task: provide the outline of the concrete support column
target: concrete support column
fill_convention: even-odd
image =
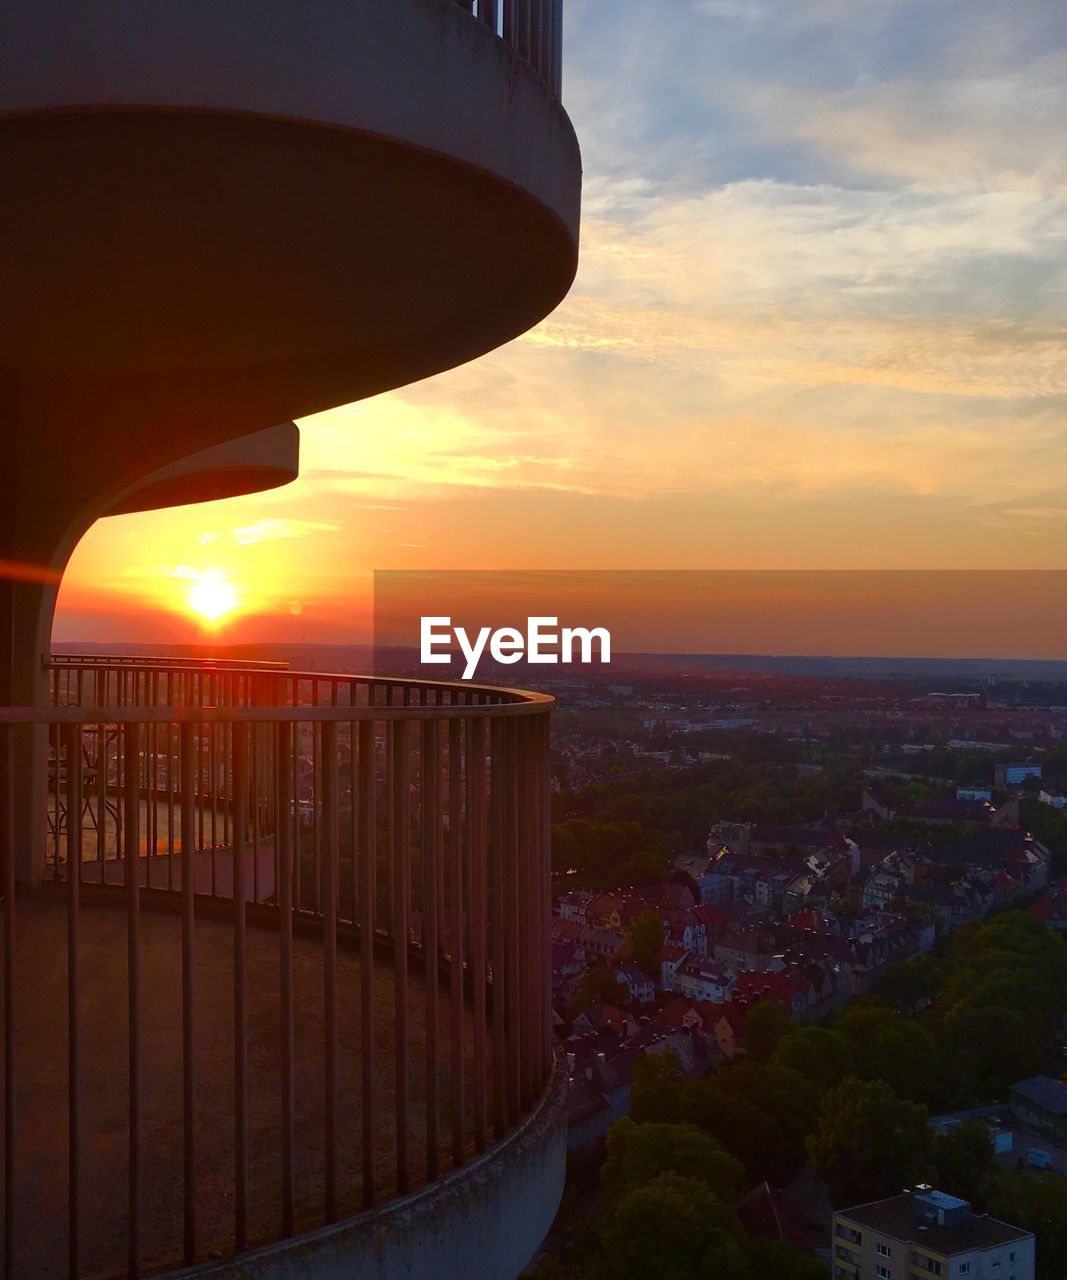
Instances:
[[[0,573],[0,705],[20,707],[47,706],[49,699],[48,657],[50,650],[50,638],[58,588],[58,577],[50,567],[27,563],[17,557],[18,539],[13,543],[6,539],[0,543],[0,561],[6,562]],[[11,735],[14,810],[13,817],[17,881],[37,885],[45,874],[48,788],[48,735],[47,726],[26,726],[15,729]]]

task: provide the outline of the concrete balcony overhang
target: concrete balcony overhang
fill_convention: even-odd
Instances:
[[[293,422],[283,424],[202,450],[145,477],[121,494],[101,516],[112,516],[211,501],[272,489],[292,482],[299,475],[299,430]]]
[[[146,435],[160,465],[199,447],[417,380],[475,357],[523,332],[553,308],[568,289],[576,264],[581,159],[569,120],[546,82],[502,39],[452,0],[314,0],[266,7],[255,0],[104,1],[89,6],[38,0],[0,5],[0,144],[10,196],[0,210],[0,232],[7,247],[0,352],[20,410],[37,422],[70,423],[75,403],[79,431],[90,427],[99,452],[115,456],[133,428]]]

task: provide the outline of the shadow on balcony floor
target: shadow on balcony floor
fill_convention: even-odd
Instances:
[[[67,1131],[68,1127],[66,910],[61,903],[22,898],[17,905],[16,958],[17,1276],[48,1277],[66,1274]],[[127,928],[122,909],[82,904],[79,951],[80,1014],[81,1264],[83,1274],[122,1274],[126,1256],[128,1152]],[[182,1240],[182,1100],[181,921],[175,915],[141,911],[142,1251],[147,1265],[177,1264]],[[196,926],[197,1232],[199,1254],[232,1248],[234,1225],[234,1135],[233,932],[228,920],[198,918]],[[281,1232],[281,1076],[278,936],[270,929],[249,926],[247,944],[249,1237],[252,1242],[277,1238]],[[318,939],[294,939],[295,1066],[295,1189],[297,1229],[322,1223],[324,1175],[324,1040],[323,959]],[[359,1211],[362,1192],[360,966],[357,956],[342,948],[338,964],[338,1087],[339,1217]],[[381,961],[374,969],[375,1116],[373,1150],[380,1195],[394,1187],[396,1134],[394,981],[391,966]],[[406,1006],[410,1079],[407,1127],[412,1176],[418,1178],[426,1168],[426,991],[420,974],[412,972]],[[441,1098],[449,1098],[449,1014],[441,1008],[438,1040]],[[440,1132],[442,1167],[447,1167],[449,1133],[442,1105]]]

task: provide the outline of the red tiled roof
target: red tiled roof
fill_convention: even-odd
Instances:
[[[816,1237],[790,1201],[780,1192],[764,1182],[740,1199],[734,1207],[747,1235],[786,1240],[802,1251],[814,1254],[818,1243]]]

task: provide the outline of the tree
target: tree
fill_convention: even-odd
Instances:
[[[749,1240],[746,1249],[750,1271],[755,1280],[766,1278],[776,1280],[829,1280],[831,1273],[829,1266],[820,1259],[802,1252],[785,1240],[756,1237]]]
[[[604,967],[594,967],[586,972],[574,994],[571,1004],[570,1012],[573,1017],[599,1003],[620,1004],[628,1004],[630,999],[629,989],[624,983],[620,983],[613,971]]]
[[[988,1210],[991,1215],[1013,1225],[1033,1232],[1036,1238],[1037,1263],[1035,1272],[1036,1280],[1064,1280],[1067,1275],[1067,1180],[1043,1174],[1013,1173],[1001,1170],[996,1179],[988,1203]]]
[[[664,924],[660,916],[652,910],[648,910],[635,919],[629,930],[630,953],[635,963],[647,974],[657,980],[659,976],[656,958],[664,943]]]
[[[1044,1057],[1039,1043],[1035,1043],[1032,1026],[1024,1014],[1012,1008],[992,1006],[983,1008],[963,1008],[949,1015],[943,1023],[943,1039],[965,1100],[975,1103],[1005,1098],[1010,1084],[1040,1072]]]
[[[848,1040],[839,1034],[821,1027],[796,1027],[779,1041],[769,1060],[770,1067],[793,1069],[813,1085],[820,1097],[841,1083],[846,1076],[853,1073],[852,1055]]]
[[[988,1127],[981,1121],[969,1120],[944,1133],[934,1135],[932,1149],[933,1181],[939,1189],[969,1201],[980,1210],[984,1207],[998,1169]]]
[[[636,1123],[675,1123],[681,1118],[683,1091],[685,1079],[678,1055],[669,1049],[661,1053],[644,1055],[635,1062],[632,1076],[630,1116]]]
[[[739,1246],[741,1234],[736,1215],[701,1180],[667,1173],[625,1194],[604,1221],[600,1253],[591,1270],[592,1280],[615,1280],[622,1275],[631,1280],[694,1280],[695,1276],[718,1280],[750,1280]],[[717,1272],[711,1269],[718,1263],[727,1263]],[[714,1250],[724,1250],[717,1258]]]
[[[682,1118],[713,1134],[726,1150],[743,1162],[753,1183],[766,1179],[775,1185],[783,1185],[797,1174],[805,1161],[805,1140],[815,1127],[818,1110],[817,1097],[811,1085],[795,1072],[744,1061],[722,1069],[713,1076],[690,1083],[683,1093]]]
[[[738,1160],[726,1153],[715,1138],[689,1124],[637,1123],[626,1117],[612,1126],[607,1138],[607,1154],[602,1173],[604,1183],[613,1197],[621,1196],[639,1186],[646,1185],[665,1172],[700,1179],[723,1201],[731,1204],[745,1188],[746,1170]]]
[[[929,999],[936,992],[938,979],[938,966],[934,957],[928,953],[910,957],[889,969],[878,989],[880,994],[893,1005],[911,1014],[915,1013],[922,1002]]]
[[[847,1039],[852,1054],[854,1075],[864,1080],[883,1080],[899,1097],[918,1102],[940,1101],[943,1089],[938,1043],[924,1026],[881,1003],[871,1003],[846,1007],[835,1021],[834,1032]]]
[[[806,1145],[819,1178],[827,1184],[834,1206],[841,1207],[876,1200],[898,1192],[903,1187],[921,1181],[930,1161],[930,1138],[924,1107],[897,1098],[890,1087],[881,1080],[864,1081],[851,1077],[825,1096],[817,1129]]]
[[[761,1000],[748,1008],[745,1014],[744,1029],[745,1046],[749,1058],[760,1063],[766,1063],[780,1040],[792,1026],[788,1016],[777,1002],[770,1000]]]

